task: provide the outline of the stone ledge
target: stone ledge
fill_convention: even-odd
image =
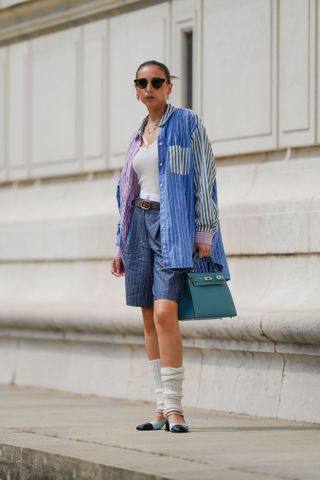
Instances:
[[[290,254],[320,252],[320,238],[318,229],[320,210],[320,199],[318,183],[320,176],[320,162],[318,158],[302,158],[285,161],[264,162],[257,164],[222,167],[218,168],[219,182],[220,202],[223,207],[223,230],[226,248],[229,254],[243,255],[250,254],[274,254],[285,253]],[[308,188],[301,188],[301,185],[308,185]]]
[[[320,236],[318,232],[320,217],[320,198],[318,184],[320,176],[320,159],[300,159],[296,160],[268,162],[257,165],[238,165],[230,167],[225,166],[218,169],[219,200],[221,223],[225,248],[228,255],[240,256],[245,255],[308,255],[320,253]],[[89,180],[69,180],[65,182],[13,188],[0,188],[0,257],[2,261],[59,260],[106,258],[113,256],[118,215],[115,194],[118,175],[109,176]],[[308,185],[308,189],[301,189],[301,184]],[[247,232],[256,232],[249,236]],[[265,190],[266,183],[269,188]]]
[[[110,478],[117,480],[127,480],[131,478],[135,480],[166,480],[168,476],[150,474],[142,471],[142,464],[137,465],[144,460],[150,463],[153,456],[140,452],[136,452],[136,461],[132,452],[128,462],[121,462],[121,454],[123,457],[125,449],[115,447],[98,445],[94,443],[88,445],[89,441],[79,447],[79,440],[55,439],[33,433],[9,432],[9,428],[7,434],[1,434],[0,451],[1,458],[0,467],[0,474],[11,480],[19,480],[23,479],[34,480],[62,480],[74,478],[81,480],[104,480]],[[34,448],[23,446],[31,443],[36,443]],[[35,437],[33,442],[29,440],[31,436]],[[106,457],[103,460],[103,449]],[[94,450],[99,452],[96,456]],[[124,466],[129,463],[129,468]],[[64,450],[70,451],[70,455]],[[91,457],[91,461],[85,459]]]
[[[318,312],[309,312],[308,335],[298,325],[293,327],[288,338],[284,334],[275,311],[270,318],[265,316],[265,328],[272,330],[272,339],[264,337],[260,327],[263,313],[251,312],[238,318],[196,322],[185,322],[182,326],[184,337],[184,364],[186,368],[185,393],[185,405],[189,406],[294,420],[320,422],[319,397],[320,382],[319,375],[320,361],[319,332],[320,325]],[[2,304],[0,316],[0,382],[18,385],[29,385],[75,392],[138,400],[152,400],[153,387],[148,380],[149,374],[143,338],[141,320],[121,316],[125,309],[119,309],[118,316],[106,319],[106,308],[89,315],[87,311],[75,311],[66,318],[57,310],[46,319],[38,307],[38,315],[34,315],[34,310],[6,310]],[[287,340],[278,343],[277,339]]]
[[[319,311],[266,312],[256,310],[244,312],[236,317],[210,320],[186,321],[180,323],[186,347],[192,348],[276,352],[308,355],[313,354],[320,355],[320,316]],[[96,308],[79,306],[55,306],[48,304],[34,306],[26,305],[8,305],[2,304],[0,308],[0,334],[1,338],[20,339],[39,341],[53,341],[124,344],[134,344],[143,345],[143,330],[139,312],[121,307],[112,309],[105,307]]]

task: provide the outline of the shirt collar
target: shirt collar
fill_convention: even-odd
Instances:
[[[159,123],[159,127],[163,127],[166,123],[172,114],[175,109],[175,108],[173,105],[169,104],[168,103],[165,111]],[[147,115],[143,120],[137,133],[138,133],[139,136],[141,136],[149,117],[149,115]]]
[[[167,104],[167,107],[159,123],[159,127],[163,127],[170,117],[175,109],[175,108],[173,105],[169,104]]]

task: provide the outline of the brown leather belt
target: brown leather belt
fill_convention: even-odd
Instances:
[[[144,210],[155,209],[159,210],[160,208],[160,203],[158,202],[146,200],[138,197],[134,202],[134,205],[139,207],[143,209]]]

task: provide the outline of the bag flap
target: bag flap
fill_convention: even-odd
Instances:
[[[220,272],[197,273],[189,272],[191,273],[187,273],[188,279],[192,282],[193,286],[202,286],[215,285],[224,284],[225,280],[224,275]]]

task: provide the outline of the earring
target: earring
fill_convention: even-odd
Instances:
[[[139,102],[140,99],[138,95],[137,93],[136,96],[136,97]]]

